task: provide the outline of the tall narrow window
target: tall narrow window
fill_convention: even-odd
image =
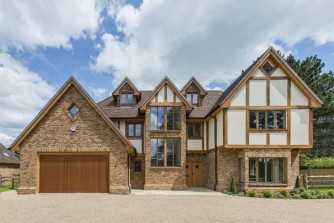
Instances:
[[[132,106],[133,102],[133,95],[128,93],[121,93],[120,96],[120,106],[123,107],[127,107]]]
[[[180,107],[168,107],[166,108],[167,112],[167,130],[180,130],[181,125],[180,121]]]
[[[151,107],[151,130],[164,130],[164,107]]]
[[[180,138],[168,138],[167,141],[167,166],[170,167],[179,167],[180,165]]]
[[[164,139],[154,138],[152,139],[151,140],[151,166],[156,167],[163,167],[164,165]]]
[[[187,93],[186,96],[187,101],[195,107],[198,107],[199,105],[199,101],[198,94],[196,93]]]

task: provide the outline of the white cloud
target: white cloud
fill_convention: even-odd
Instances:
[[[102,7],[100,0],[51,0],[47,1],[41,0],[32,0],[26,1],[13,0],[9,1],[0,1],[0,46],[3,50],[11,47],[20,48],[33,48],[37,46],[52,47],[60,47],[71,48],[70,39],[76,39],[87,36],[93,36],[99,25],[99,18]]]
[[[30,71],[20,63],[15,60],[8,54],[4,53],[0,53],[0,78],[1,82],[0,93],[0,142],[7,146],[8,146],[29,123],[45,105],[50,98],[54,95],[55,91],[54,87],[50,85],[37,74]]]
[[[240,74],[241,70],[245,69],[262,53],[271,45],[285,53],[285,49],[273,43],[279,40],[290,46],[305,38],[313,38],[317,44],[323,44],[329,41],[334,41],[334,24],[333,15],[334,1],[325,0],[305,1],[276,0],[264,1],[245,1],[241,2],[232,0],[216,1],[202,1],[186,0],[180,1],[164,0],[144,0],[140,8],[136,9],[132,6],[113,2],[108,14],[115,19],[118,31],[124,33],[124,39],[112,34],[103,34],[103,45],[99,55],[95,59],[92,68],[98,71],[114,71],[116,85],[127,75],[137,85],[141,88],[152,88],[167,74],[180,88],[193,74],[204,86],[214,81],[222,82],[228,82]]]
[[[104,88],[100,88],[88,87],[89,93],[92,94],[93,98],[98,101],[103,99],[107,96],[108,90],[109,89]]]

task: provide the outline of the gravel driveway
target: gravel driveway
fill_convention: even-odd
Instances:
[[[334,200],[282,200],[238,197],[232,196],[217,196],[195,195],[186,196],[180,195],[133,195],[89,194],[56,194],[16,195],[15,191],[0,193],[0,222],[109,222],[153,222],[157,223],[166,222],[304,222],[334,222]]]

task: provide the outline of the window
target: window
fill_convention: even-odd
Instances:
[[[264,183],[284,183],[285,180],[284,175],[284,159],[262,158],[250,158],[249,161],[249,182]]]
[[[133,103],[133,95],[130,93],[122,93],[121,95],[120,93],[120,98],[121,98],[120,102],[120,106],[123,107],[128,107],[132,105]]]
[[[188,138],[201,138],[201,123],[189,123],[187,126],[188,129],[187,133],[188,131]]]
[[[187,93],[186,96],[187,101],[195,107],[198,107],[199,106],[199,102],[198,98],[199,98],[197,93]]]
[[[142,135],[142,124],[140,123],[128,123],[127,126],[128,127],[127,130],[127,136],[130,137],[141,137]]]
[[[134,172],[142,172],[142,162],[140,161],[135,161],[134,166]]]
[[[286,129],[285,120],[285,111],[250,111],[249,117],[250,119],[249,125],[250,129]]]
[[[76,104],[73,103],[68,110],[72,117],[74,118],[78,114],[80,110],[79,109],[76,105]]]
[[[181,129],[181,120],[180,107],[151,107],[151,130],[160,130],[177,131]],[[166,117],[165,115],[166,112]]]
[[[10,156],[7,152],[3,151],[2,150],[2,154],[6,157],[10,157]]]
[[[267,74],[271,74],[274,69],[274,67],[268,62],[266,63],[262,66],[262,68]]]
[[[180,138],[168,138],[164,139],[160,138],[153,138],[155,139],[151,139],[151,166],[154,167],[180,167],[181,148],[180,147]]]

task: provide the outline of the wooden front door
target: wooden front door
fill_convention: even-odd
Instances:
[[[190,162],[186,164],[186,174],[187,186],[190,187],[202,187],[203,185],[203,164],[199,162]]]
[[[109,182],[109,160],[108,155],[40,155],[40,185],[39,192],[44,193],[56,193],[79,192],[108,192]]]

